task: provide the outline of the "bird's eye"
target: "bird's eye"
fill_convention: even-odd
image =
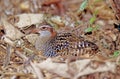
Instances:
[[[42,27],[43,30],[47,29],[45,28],[47,27]]]

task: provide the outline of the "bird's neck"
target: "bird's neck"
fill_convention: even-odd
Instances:
[[[47,36],[49,37],[39,37],[38,40],[36,40],[35,48],[38,50],[43,50],[47,45],[47,44],[51,39],[51,37]]]

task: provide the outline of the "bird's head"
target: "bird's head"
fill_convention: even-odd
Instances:
[[[48,25],[43,25],[38,28],[34,29],[33,33],[35,33],[39,34],[39,37],[48,37],[52,38],[56,36],[57,33],[54,29],[54,28]]]
[[[40,27],[33,30],[32,33],[35,33],[39,35],[39,37],[36,41],[35,44],[35,48],[38,50],[42,50],[46,47],[47,43],[48,42],[53,39],[56,35],[58,33],[54,30],[55,29],[48,25],[44,25],[40,26]]]

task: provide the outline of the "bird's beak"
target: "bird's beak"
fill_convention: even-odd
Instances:
[[[36,28],[32,30],[31,33],[38,34],[39,34],[39,29]]]

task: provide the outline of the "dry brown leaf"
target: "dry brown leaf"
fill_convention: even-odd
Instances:
[[[36,40],[39,36],[36,34],[28,34],[30,35],[26,35],[25,37],[28,41],[29,42],[33,45],[35,45],[35,42]]]
[[[70,63],[69,67],[66,63],[56,63],[52,62],[52,60],[48,58],[48,59],[44,61],[41,63],[35,63],[37,67],[38,67],[43,70],[46,70],[52,73],[56,73],[56,74],[65,78],[70,78],[77,79],[81,76],[91,74],[97,72],[101,72],[110,71],[114,72],[116,67],[115,64],[115,62],[104,62],[104,64],[97,65],[99,66],[96,68],[95,69],[90,66],[90,62],[92,62],[92,60],[90,59],[78,60],[74,62]],[[77,72],[72,74],[74,75],[69,74],[71,73],[67,71],[69,71],[69,68],[74,69],[74,71]],[[97,62],[99,62],[98,60]]]
[[[6,22],[8,21],[4,19],[6,18],[2,18],[2,21],[3,27],[5,31],[5,36],[11,39],[12,40],[20,39],[20,38],[24,36],[24,34],[17,29],[11,24],[8,22]]]
[[[70,74],[68,72],[67,74],[68,68],[67,64],[63,63],[53,63],[51,59],[49,57],[48,59],[44,61],[41,63],[36,63],[36,66],[40,68],[41,69],[45,70],[58,74],[60,76],[67,78],[71,78]]]
[[[61,17],[59,16],[54,16],[50,18],[52,22],[58,25],[63,26],[64,26],[64,23]]]
[[[111,30],[110,31],[106,31],[105,34],[111,37],[113,41],[116,41],[117,37]]]
[[[44,14],[19,14],[21,15],[16,15],[13,17],[18,17],[19,18],[18,22],[16,22],[13,24],[19,28],[25,28],[26,26],[30,26],[30,25],[42,23],[44,19]]]
[[[82,69],[82,71],[79,71],[74,77],[74,79],[78,79],[80,77],[84,75],[93,74],[91,73],[101,72],[110,71],[115,72],[116,66],[115,62],[105,62],[105,64],[100,65],[95,69],[89,66],[85,67],[87,68]],[[82,60],[78,60],[77,62],[76,60],[76,66],[79,68],[76,70],[80,70],[82,66],[80,65],[86,62],[80,63]],[[84,60],[83,59],[83,61],[84,61]]]

